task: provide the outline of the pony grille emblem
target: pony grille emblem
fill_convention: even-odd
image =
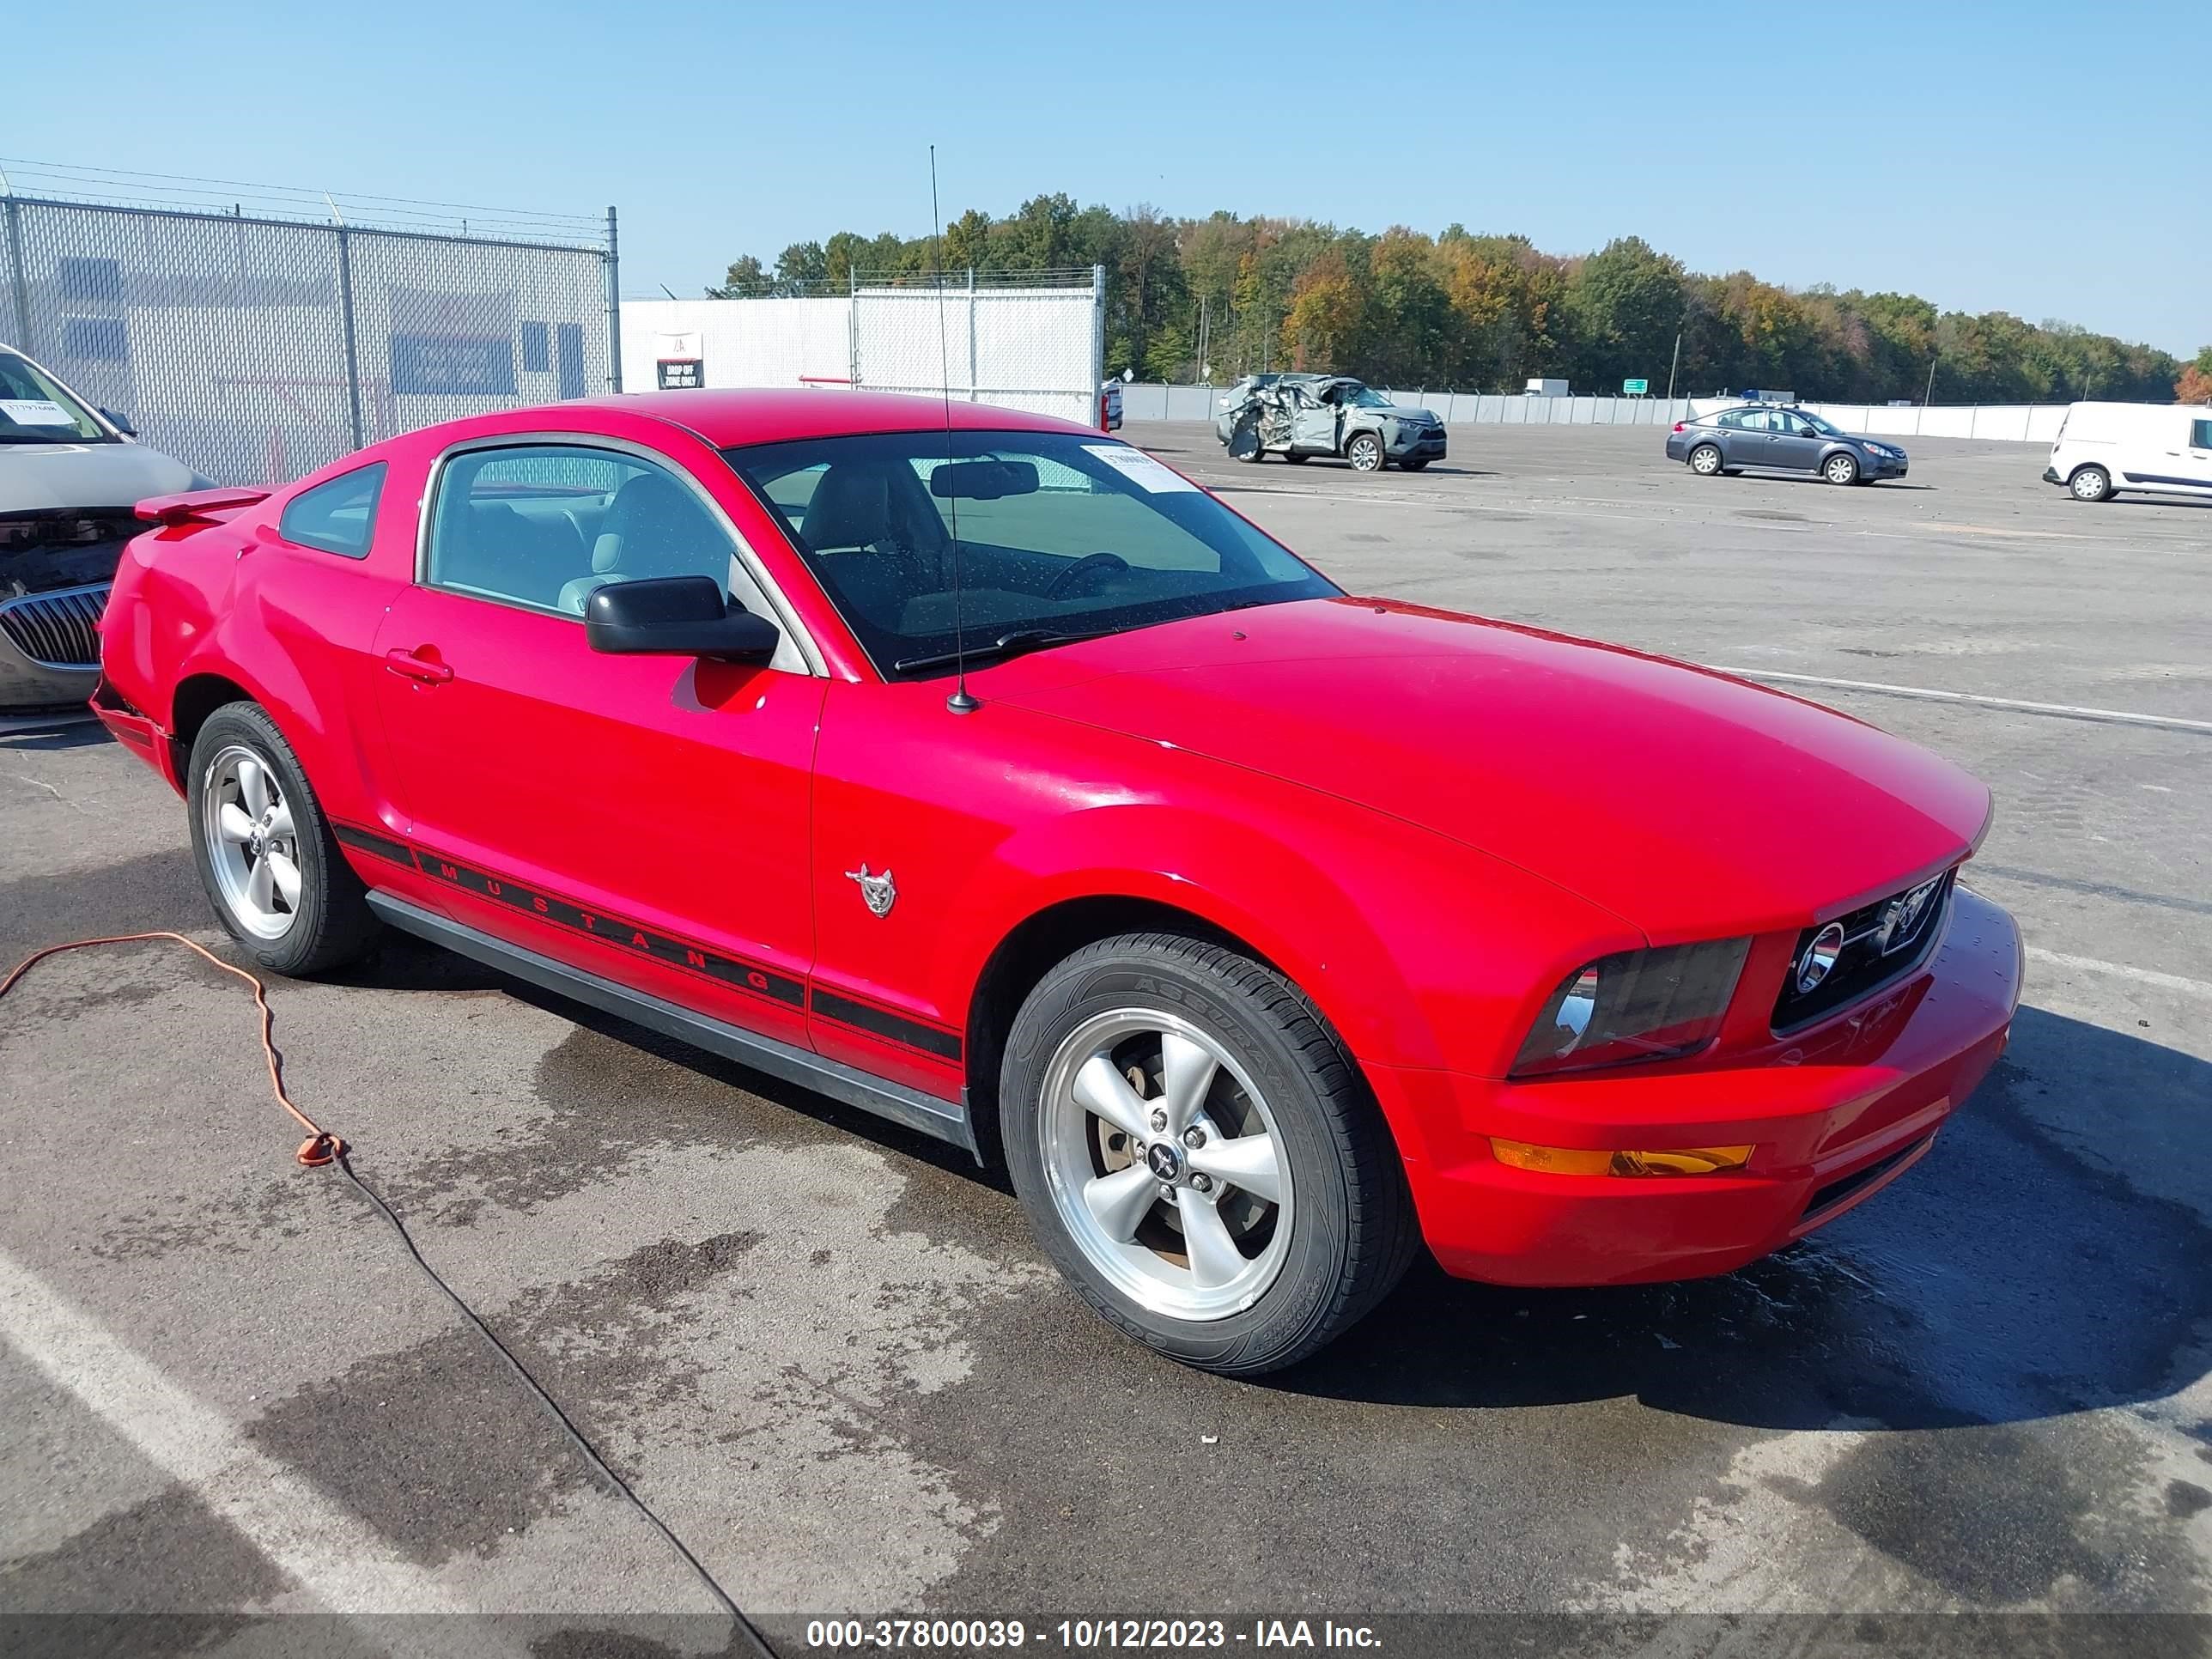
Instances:
[[[891,909],[896,898],[896,889],[892,873],[888,868],[880,873],[871,873],[865,860],[857,870],[843,872],[858,884],[864,900],[872,915],[879,918],[886,916]]]

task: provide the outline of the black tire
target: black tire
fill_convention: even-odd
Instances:
[[[1378,472],[1388,465],[1388,458],[1379,434],[1370,432],[1358,432],[1346,441],[1345,457],[1355,471]]]
[[[2078,468],[2069,477],[2068,486],[2074,499],[2093,504],[2109,501],[2114,493],[2110,473],[2101,466],[2091,465]]]
[[[1692,472],[1699,476],[1710,477],[1719,476],[1724,469],[1724,457],[1719,446],[1710,443],[1703,443],[1693,447],[1686,458],[1686,463]]]
[[[1226,949],[1173,935],[1150,933],[1118,937],[1083,948],[1049,971],[1025,1000],[1009,1034],[1001,1067],[1001,1133],[1011,1177],[1043,1248],[1079,1293],[1108,1322],[1159,1352],[1198,1368],[1232,1376],[1280,1370],[1311,1354],[1361,1320],[1398,1282],[1419,1245],[1417,1225],[1398,1151],[1363,1079],[1309,999],[1276,973]],[[1047,1163],[1042,1093],[1056,1054],[1085,1022],[1126,1010],[1158,1011],[1194,1025],[1231,1055],[1268,1103],[1291,1185],[1295,1213],[1279,1270],[1249,1305],[1216,1317],[1187,1320],[1147,1308],[1107,1278],[1069,1231],[1056,1206]]]
[[[1310,453],[1304,452],[1289,451],[1284,453],[1283,458],[1287,463],[1302,464],[1310,460]]]
[[[1265,452],[1261,446],[1258,414],[1248,413],[1240,418],[1232,428],[1226,448],[1231,459],[1247,464],[1256,464],[1263,459]]]
[[[1840,452],[1826,458],[1820,465],[1820,476],[1831,485],[1849,486],[1863,482],[1863,471],[1854,457]]]
[[[345,860],[292,746],[259,705],[240,701],[221,707],[205,720],[193,743],[187,778],[187,803],[195,865],[216,915],[252,964],[289,977],[325,973],[361,958],[374,944],[381,927],[366,903],[366,888]],[[240,922],[216,875],[204,807],[216,761],[226,750],[244,748],[274,775],[293,820],[295,858],[301,884],[289,927],[276,939],[258,936]]]
[[[1399,464],[1403,470],[1414,472],[1423,470],[1430,464],[1430,459],[1423,459],[1403,460]]]

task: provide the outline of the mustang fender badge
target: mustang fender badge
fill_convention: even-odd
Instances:
[[[891,909],[896,898],[896,890],[892,872],[887,868],[880,873],[871,873],[864,860],[858,870],[843,872],[858,884],[864,900],[872,915],[879,918],[886,916]]]

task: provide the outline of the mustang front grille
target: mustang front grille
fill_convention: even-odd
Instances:
[[[0,629],[20,652],[37,665],[55,668],[96,669],[100,659],[98,627],[109,592],[109,584],[101,584],[36,593],[0,602]]]
[[[1772,1027],[1778,1036],[1801,1027],[1874,994],[1914,969],[1925,959],[1940,933],[1956,872],[1953,871],[1860,908],[1831,923],[1803,930],[1798,937],[1773,1012]],[[1808,960],[1816,955],[1826,963],[1825,971],[1816,978],[1808,972]]]

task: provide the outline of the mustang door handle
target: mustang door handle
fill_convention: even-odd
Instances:
[[[408,651],[396,648],[386,653],[385,663],[388,671],[404,677],[429,684],[442,684],[453,680],[453,672],[450,666],[441,662],[423,658]]]

